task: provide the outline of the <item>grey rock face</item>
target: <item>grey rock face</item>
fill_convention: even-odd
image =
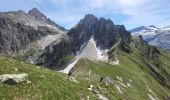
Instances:
[[[97,42],[97,46],[102,49],[109,49],[114,43],[118,42],[121,37],[123,39],[121,40],[126,40],[126,41],[130,39],[130,33],[126,31],[126,29],[121,25],[114,25],[112,21],[109,19],[107,20],[103,18],[100,18],[99,20],[93,15],[86,15],[84,19],[83,19],[73,28],[68,32],[68,34],[71,38],[75,44],[76,45],[77,45],[79,50],[80,46],[88,41],[89,41],[90,37],[94,36],[95,41]]]
[[[82,44],[83,45],[85,43],[87,43],[90,39],[93,34],[94,34],[98,24],[98,20],[94,15],[88,14],[90,15],[87,15],[74,27],[68,32],[68,36],[69,36],[72,43],[74,47],[74,50],[75,52],[79,50]]]
[[[74,27],[68,32],[68,40],[64,39],[63,42],[59,43],[54,43],[47,47],[45,52],[46,58],[45,63],[46,61],[46,66],[52,66],[57,68],[58,69],[63,69],[64,67],[64,66],[61,68],[62,65],[57,65],[57,63],[56,62],[60,60],[62,58],[64,58],[69,55],[76,55],[78,50],[81,52],[91,38],[93,36],[98,48],[105,50],[105,49],[109,49],[117,42],[121,39],[123,44],[123,42],[130,42],[131,36],[129,32],[127,32],[123,25],[114,25],[112,21],[108,19],[109,20],[107,20],[103,18],[97,19],[94,15],[90,14],[88,14]]]
[[[114,84],[114,80],[112,78],[108,77],[101,77],[99,83],[102,84],[107,85],[105,86],[109,85],[113,85]]]
[[[34,8],[27,13],[32,16],[37,20],[42,21],[47,19],[47,17],[36,8]]]
[[[59,63],[59,61],[65,58],[69,55],[72,55],[73,53],[72,49],[73,50],[72,44],[68,41],[67,40],[63,40],[63,41],[59,43],[55,43],[55,42],[47,47],[45,50],[45,66],[49,67],[47,68],[62,70],[60,69],[64,69],[65,65],[64,67],[63,65]]]
[[[63,29],[61,30],[59,26],[49,19],[37,9],[35,8],[31,10],[30,9],[29,14],[28,14],[21,10],[12,12],[4,12],[0,13],[0,53],[2,53],[10,55],[17,53],[22,50],[26,49],[30,44],[39,40],[43,37],[47,35],[52,35],[59,34],[63,33],[65,29]]]
[[[34,41],[35,41],[41,37],[42,35],[40,31],[34,29],[34,28],[18,23],[17,24],[13,22],[8,18],[2,17],[0,17],[0,52],[2,53],[9,54],[17,52],[22,49],[25,49],[27,45]]]
[[[64,27],[62,27],[58,25],[50,19],[48,18],[36,8],[31,9],[28,13],[28,15],[32,16],[35,20],[46,23],[47,24],[52,25],[60,29],[61,30],[65,31]]]

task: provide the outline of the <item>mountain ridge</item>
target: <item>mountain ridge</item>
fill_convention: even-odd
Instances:
[[[54,22],[49,19],[37,9],[33,8],[28,14],[22,11],[2,13],[0,13],[0,38],[0,54],[5,54],[9,57],[0,56],[0,74],[12,73],[27,73],[31,82],[30,84],[23,83],[12,86],[0,82],[0,98],[14,98],[11,96],[15,96],[18,98],[29,98],[31,96],[36,99],[52,99],[56,98],[63,99],[99,99],[103,98],[108,99],[128,99],[133,100],[144,99],[148,100],[153,99],[168,100],[170,97],[169,90],[170,92],[170,58],[169,53],[162,50],[154,46],[149,45],[147,41],[145,41],[145,37],[139,36],[132,36],[123,25],[115,25],[113,21],[109,19],[95,17],[93,14],[87,14],[74,27],[69,30],[62,29]],[[159,29],[154,26],[148,26],[146,31],[156,31]],[[19,60],[10,59],[9,56],[14,58]],[[23,61],[29,64],[22,63],[22,61]],[[9,53],[5,51],[11,51]],[[138,29],[145,28],[142,27]]]

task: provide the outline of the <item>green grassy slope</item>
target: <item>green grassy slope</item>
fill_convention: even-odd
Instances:
[[[163,100],[170,99],[170,90],[166,87],[162,86],[150,73],[149,66],[148,64],[139,53],[139,51],[134,49],[134,52],[129,54],[119,50],[118,54],[119,54],[118,58],[120,62],[120,65],[111,65],[107,63],[99,62],[94,62],[87,59],[83,59],[78,62],[75,67],[73,71],[72,76],[73,76],[82,81],[87,82],[90,84],[93,84],[98,87],[100,87],[103,89],[99,89],[101,92],[111,99],[115,99],[115,98],[119,99],[138,100],[150,100],[154,98],[155,100],[159,99]],[[101,77],[110,77],[114,80],[114,84],[109,86],[105,86],[98,83]],[[169,58],[168,58],[163,55],[160,57],[166,65],[170,64],[169,63]],[[170,67],[169,66],[163,66],[165,67],[167,72],[169,72]]]
[[[0,99],[9,100],[18,99],[49,100],[79,100],[82,98],[87,98],[88,95],[91,100],[96,100],[97,96],[92,92],[87,89],[89,85],[94,85],[94,89],[96,89],[101,94],[107,97],[111,100],[120,100],[124,99],[131,100],[153,100],[151,99],[160,100],[166,100],[170,99],[170,90],[165,86],[161,85],[159,81],[153,77],[150,71],[148,62],[140,54],[138,50],[132,47],[131,46],[132,53],[127,53],[121,50],[118,50],[118,57],[120,64],[118,65],[113,65],[106,63],[97,61],[93,61],[86,59],[81,59],[75,66],[71,75],[76,78],[79,83],[73,82],[68,79],[67,75],[55,71],[24,63],[20,61],[12,59],[2,56],[0,56],[0,75],[5,74],[14,74],[27,73],[29,77],[28,78],[31,82],[30,84],[26,83],[23,83],[15,85],[7,85],[0,82]],[[159,73],[167,78],[170,73],[170,57],[166,53],[162,52],[159,56],[161,63],[160,67],[152,67]],[[104,84],[99,84],[101,77],[108,77],[113,80],[114,84],[109,84],[108,86]],[[169,82],[167,80],[167,85]]]
[[[24,62],[19,61],[4,57],[1,56],[0,59],[0,75],[5,74],[14,74],[27,73],[28,75],[28,80],[32,81],[31,82],[30,84],[26,83],[23,83],[15,85],[6,85],[1,82],[0,83],[0,100],[25,100],[29,99],[36,100],[42,99],[45,100],[80,100],[80,98],[84,98],[88,96],[91,96],[89,97],[94,98],[96,97],[91,97],[92,96],[88,91],[87,89],[88,85],[84,83],[76,83],[68,80],[66,76],[66,75],[63,74],[58,72],[36,66],[31,65],[23,63]]]

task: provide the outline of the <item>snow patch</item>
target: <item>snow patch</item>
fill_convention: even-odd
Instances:
[[[108,50],[107,49],[103,50],[102,50],[98,47],[97,46],[93,36],[92,36],[89,41],[85,43],[81,46],[79,51],[77,53],[76,60],[68,65],[64,70],[60,71],[61,72],[68,74],[69,72],[79,60],[79,59],[84,58],[86,58],[94,61],[98,60],[100,61],[107,62],[108,60],[108,53],[107,55]],[[115,65],[119,65],[119,60],[117,59],[114,61],[110,62],[110,64]]]
[[[74,67],[78,60],[75,60],[75,61],[69,64],[65,69],[60,71],[60,72],[64,72],[62,73],[68,74],[73,67]]]
[[[165,31],[170,31],[170,25],[167,26],[163,28],[161,29]]]
[[[170,28],[165,28],[161,30],[167,31],[170,31]]]
[[[90,40],[93,44],[94,45],[97,52],[98,58],[98,60],[104,61],[108,61],[108,55],[107,54],[108,50],[106,49],[107,50],[102,50],[99,48],[97,48],[96,43],[94,40],[93,36]]]
[[[150,26],[146,27],[147,29],[154,30],[159,30],[159,29],[155,27],[151,27]]]
[[[87,58],[91,60],[95,60],[106,61],[104,62],[108,61],[107,49],[105,50],[100,50],[100,48],[97,48],[96,43],[94,40],[93,36],[84,47],[84,45],[83,44],[84,49],[83,47],[83,50],[79,50],[81,51],[79,55],[78,54],[78,59],[85,58]]]
[[[60,71],[61,72],[66,73],[64,74],[68,74],[69,72],[75,65],[79,60],[79,59],[83,58],[87,58],[91,60],[98,60],[107,62],[108,60],[107,49],[105,50],[99,50],[101,49],[97,48],[96,43],[97,42],[95,42],[93,37],[91,37],[91,38],[86,45],[86,43],[85,43],[81,46],[80,51],[77,52],[76,60],[68,65],[65,69]]]

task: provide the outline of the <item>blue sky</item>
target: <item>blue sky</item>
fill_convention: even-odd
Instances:
[[[23,10],[27,12],[34,7],[38,8],[41,12],[43,12],[46,16],[50,18],[58,24],[68,29],[74,26],[81,19],[87,14],[93,14],[98,17],[102,17],[109,18],[116,24],[121,24],[125,25],[127,29],[131,29],[140,26],[144,25],[145,26],[151,25],[155,25],[158,27],[163,27],[169,25],[170,25],[170,5],[169,0],[0,0],[0,10],[1,12],[8,11],[19,10]]]

